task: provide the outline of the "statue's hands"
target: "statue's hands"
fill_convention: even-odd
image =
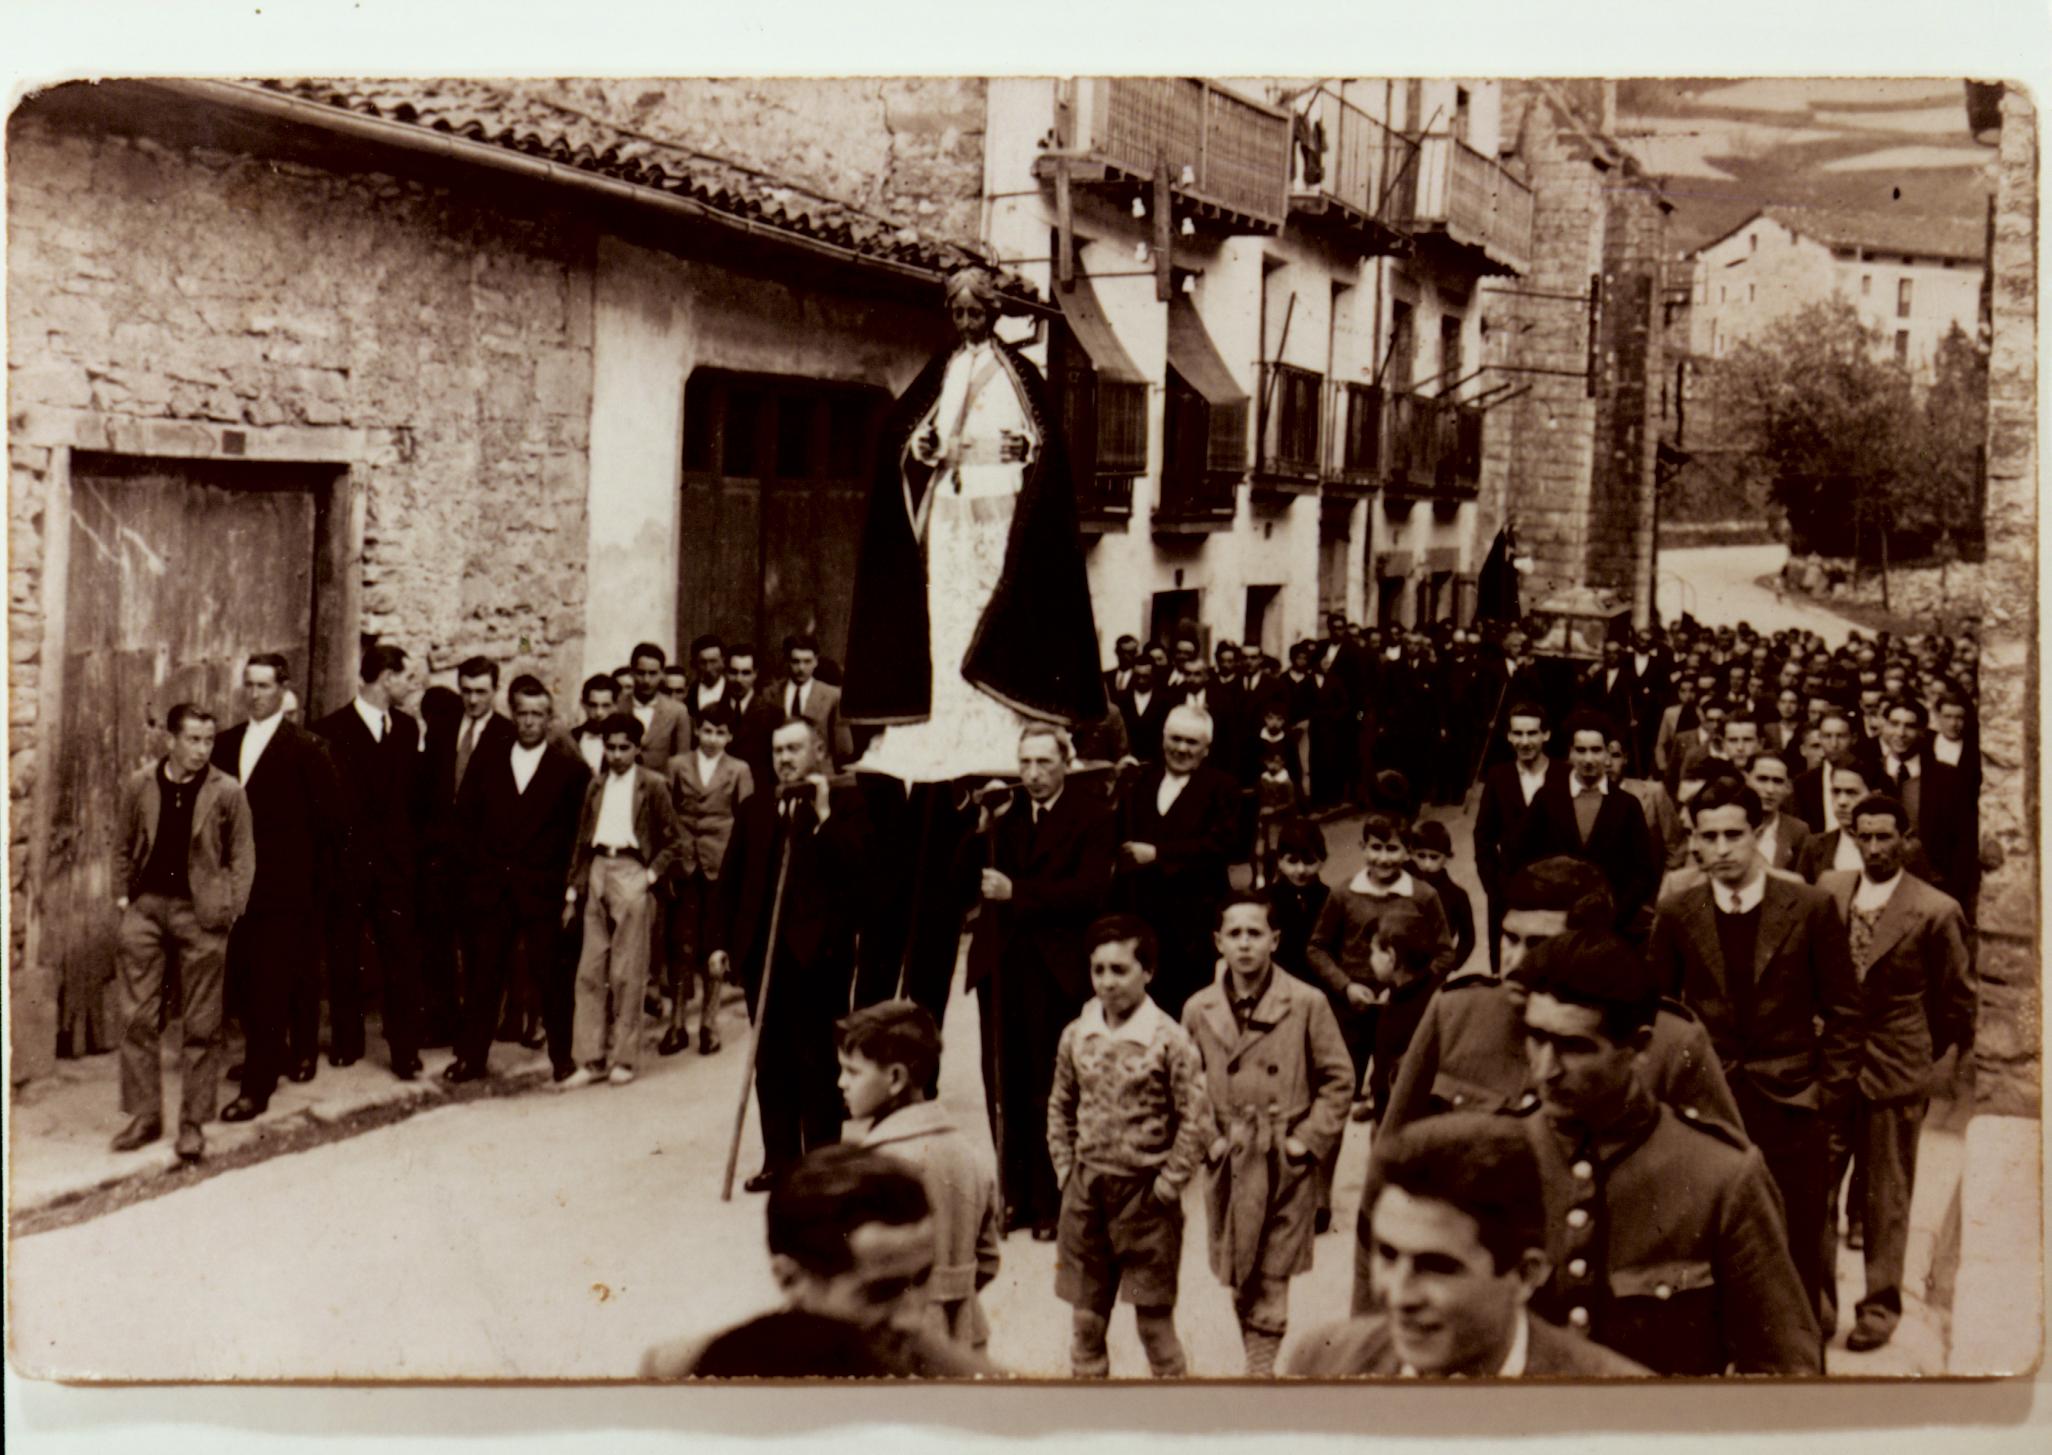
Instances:
[[[1007,463],[1024,462],[1029,458],[1031,441],[1025,435],[1009,430],[1000,430],[1000,460]]]
[[[911,448],[914,456],[920,463],[931,466],[939,464],[941,449],[941,442],[936,425],[930,423],[914,437]]]

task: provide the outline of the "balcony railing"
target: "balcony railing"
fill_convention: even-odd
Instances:
[[[1321,413],[1323,376],[1313,371],[1278,363],[1264,363],[1261,368],[1260,433],[1255,472],[1257,480],[1314,487],[1320,476]]]
[[[1478,249],[1507,270],[1521,274],[1530,268],[1533,206],[1531,189],[1499,164],[1452,137],[1444,134],[1421,137],[1416,193],[1410,222],[1418,230],[1442,230],[1455,241]]]
[[[1373,488],[1382,470],[1385,406],[1385,391],[1377,385],[1340,381],[1333,386],[1331,444],[1326,473],[1327,484],[1341,493],[1359,493]]]
[[[1363,223],[1379,224],[1393,234],[1407,227],[1413,211],[1418,177],[1418,143],[1393,130],[1333,92],[1322,89],[1313,95],[1304,114],[1322,145],[1315,174],[1300,154],[1293,187],[1298,202],[1328,200],[1341,204]]]
[[[1470,406],[1406,392],[1393,392],[1388,396],[1383,429],[1387,486],[1398,493],[1462,497],[1473,494],[1478,486],[1481,466],[1482,411]]]
[[[1078,83],[1074,146],[1137,178],[1152,177],[1158,160],[1166,163],[1177,194],[1279,230],[1287,217],[1292,125],[1286,113],[1252,102],[1210,81],[1197,78],[1089,78]]]

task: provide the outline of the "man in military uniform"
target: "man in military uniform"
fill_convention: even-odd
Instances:
[[[1735,1373],[1819,1374],[1823,1350],[1814,1308],[1791,1258],[1775,1187],[1758,1152],[1713,1119],[1681,1116],[1657,1100],[1638,1066],[1651,1041],[1660,996],[1637,951],[1611,935],[1575,929],[1549,942],[1526,960],[1525,1046],[1540,1105],[1520,1114],[1542,1172],[1552,1278],[1533,1304],[1534,1312],[1633,1357],[1660,1374],[1698,1377]]]
[[[1416,1120],[1457,1110],[1491,1112],[1535,1106],[1539,1100],[1524,1054],[1523,1008],[1527,995],[1520,971],[1529,953],[1579,923],[1607,927],[1612,914],[1601,872],[1585,861],[1561,856],[1540,860],[1513,876],[1507,885],[1503,936],[1504,979],[1481,974],[1453,977],[1429,1002],[1396,1074],[1378,1136],[1384,1138]],[[1678,1002],[1662,1000],[1655,1015],[1644,1068],[1645,1079],[1655,1098],[1688,1117],[1714,1119],[1743,1141],[1741,1117],[1705,1028]],[[1352,1307],[1358,1316],[1373,1306],[1368,1208],[1364,1203],[1358,1222]]]

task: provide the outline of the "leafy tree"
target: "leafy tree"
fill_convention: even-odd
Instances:
[[[1894,360],[1880,331],[1863,325],[1849,300],[1833,299],[1809,305],[1739,345],[1716,366],[1711,389],[1721,434],[1746,469],[1770,480],[1770,499],[1786,512],[1794,549],[1870,560],[1920,551],[1946,531],[1969,538],[1979,530],[1979,448],[1985,432],[1985,359],[1957,327],[1939,348],[1935,381],[1920,390],[1906,368]]]

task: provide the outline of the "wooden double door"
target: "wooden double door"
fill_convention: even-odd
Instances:
[[[282,652],[293,666],[293,689],[306,700],[315,621],[316,539],[333,471],[308,467],[80,454],[72,456],[61,698],[56,706],[54,772],[39,901],[42,963],[56,969],[59,1054],[110,1049],[117,1034],[113,987],[118,912],[120,815],[126,778],[165,752],[167,712],[182,701],[211,709],[223,729],[242,718],[239,671],[254,652]]]

